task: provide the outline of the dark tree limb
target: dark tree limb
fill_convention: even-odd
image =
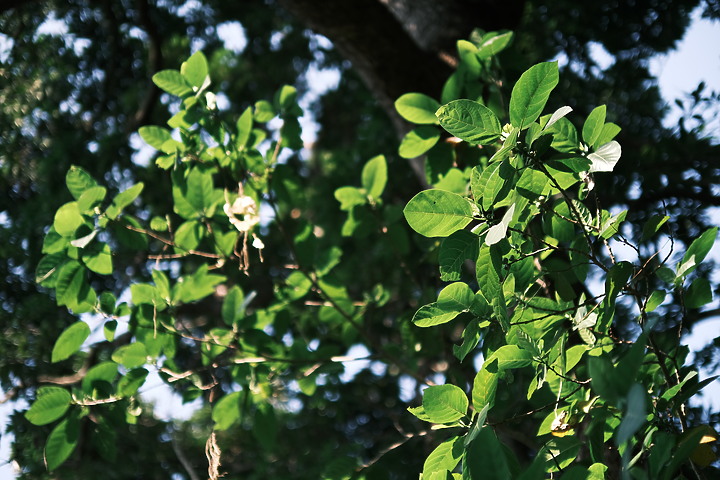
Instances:
[[[390,117],[399,133],[408,129],[394,110],[394,101],[402,94],[413,91],[424,93],[434,97],[439,96],[443,83],[453,70],[434,54],[423,50],[416,44],[389,10],[376,0],[346,0],[334,2],[322,2],[315,0],[279,0],[280,4],[312,30],[330,39],[341,54],[351,62],[353,67]]]

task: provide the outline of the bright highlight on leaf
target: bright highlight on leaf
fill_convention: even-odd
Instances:
[[[597,149],[595,152],[588,154],[588,159],[592,161],[589,172],[611,172],[621,156],[621,147],[619,143],[615,141],[611,141]]]

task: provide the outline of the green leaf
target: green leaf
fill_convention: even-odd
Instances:
[[[78,200],[78,208],[81,213],[89,214],[93,213],[93,209],[103,201],[106,195],[107,190],[103,187],[97,186],[95,187],[90,187],[81,194]]]
[[[275,415],[274,408],[268,403],[258,403],[253,422],[252,433],[263,448],[267,451],[273,451],[277,444],[277,419]]]
[[[59,387],[46,386],[38,388],[36,400],[25,414],[26,419],[31,423],[38,426],[49,424],[63,416],[68,409],[72,401],[72,396],[66,389]]]
[[[139,182],[120,193],[115,197],[106,212],[107,216],[112,220],[116,219],[124,209],[135,201],[142,191],[144,187],[144,183]]]
[[[153,82],[160,88],[166,92],[179,97],[183,97],[192,94],[192,90],[185,78],[178,70],[163,70],[152,76]]]
[[[101,275],[108,275],[112,274],[113,270],[112,253],[108,244],[94,244],[92,249],[83,249],[82,259],[87,268]]]
[[[582,137],[585,143],[591,147],[595,147],[597,139],[600,137],[605,123],[606,113],[606,105],[601,105],[592,110],[585,122],[582,129]]]
[[[504,199],[509,193],[512,187],[512,180],[515,170],[507,159],[498,162],[492,163],[483,170],[478,177],[474,176],[471,187],[477,203],[486,211],[490,209],[497,203]],[[477,166],[473,171],[474,173],[478,171]]]
[[[57,425],[52,431],[48,437],[45,448],[45,462],[48,470],[53,471],[68,459],[75,449],[78,443],[79,433],[79,419],[74,416],[70,416]]]
[[[499,138],[502,130],[499,120],[491,110],[478,102],[464,99],[451,101],[437,110],[436,115],[442,127],[456,137],[473,144],[489,144]]]
[[[84,321],[78,321],[70,326],[61,333],[54,345],[51,356],[52,364],[68,358],[78,351],[84,342],[90,336],[90,328]]]
[[[90,368],[82,381],[82,388],[83,392],[97,399],[97,391],[106,388],[107,390],[104,396],[109,396],[111,393],[112,385],[118,373],[118,366],[115,362],[108,361],[102,362]]]
[[[77,201],[85,191],[93,187],[97,187],[97,183],[89,173],[80,167],[72,165],[69,169],[66,175],[66,183],[68,190]]]
[[[54,218],[53,227],[57,233],[64,237],[72,237],[78,228],[85,223],[85,221],[80,212],[77,202],[70,202],[61,206],[57,211]]]
[[[666,295],[666,292],[662,290],[654,290],[648,299],[645,311],[650,312],[654,311],[657,307],[661,305],[665,299]]]
[[[440,424],[453,423],[465,416],[468,408],[468,399],[464,392],[458,387],[454,385],[447,384],[443,385],[431,386],[424,390],[422,403],[423,407],[431,422]]]
[[[604,125],[601,133],[597,138],[592,146],[602,145],[608,143],[614,139],[618,135],[622,129],[617,125],[611,122],[609,122]]]
[[[696,309],[701,307],[713,301],[713,297],[712,288],[709,282],[706,278],[697,278],[692,283],[686,293],[685,298],[685,305],[687,308]]]
[[[591,161],[591,164],[589,172],[611,172],[621,156],[621,147],[619,143],[615,141],[611,141],[598,148],[595,152],[588,154],[587,158]]]
[[[545,194],[549,181],[548,177],[544,173],[532,168],[525,168],[517,182],[516,187],[517,190],[521,195],[530,200],[535,200],[540,196]]]
[[[434,146],[438,141],[440,137],[440,131],[434,126],[423,125],[412,130],[405,135],[400,144],[398,152],[402,158],[410,159],[415,158],[424,154]]]
[[[201,265],[194,274],[182,277],[175,286],[173,290],[173,300],[175,300],[186,303],[194,302],[214,293],[216,285],[226,280],[226,277],[220,275],[208,274],[208,265]]]
[[[647,412],[646,405],[646,393],[643,386],[637,383],[632,385],[627,397],[627,405],[621,422],[618,428],[615,432],[615,437],[616,445],[621,446],[625,444],[646,421]]]
[[[147,356],[147,351],[145,345],[139,342],[134,342],[127,345],[123,345],[113,352],[112,356],[112,360],[124,366],[129,369],[135,368],[145,364]]]
[[[240,419],[241,409],[241,392],[233,392],[224,396],[213,406],[212,413],[212,420],[215,422],[214,429],[219,431],[228,429],[236,422]]]
[[[693,241],[683,257],[682,262],[679,263],[678,271],[680,271],[680,266],[692,262],[692,266],[683,269],[683,273],[686,275],[693,271],[697,265],[701,263],[709,252],[713,245],[717,236],[718,228],[717,226],[706,231],[699,237]]]
[[[515,345],[504,345],[498,349],[489,356],[485,363],[486,366],[496,361],[498,371],[521,368],[532,364],[532,356],[530,352]]]
[[[608,239],[614,236],[619,233],[620,225],[626,218],[628,211],[624,210],[617,214],[607,219],[603,224],[600,229],[599,237],[604,239]]]
[[[415,314],[412,319],[413,323],[419,327],[430,327],[446,323],[452,320],[460,314],[460,311],[443,309],[436,301],[420,308]]]
[[[472,221],[474,212],[472,206],[468,200],[462,196],[446,191],[433,189],[423,191],[414,196],[407,204],[403,212],[408,223],[416,232],[428,237],[445,237],[465,227]]]
[[[337,188],[334,193],[335,198],[340,202],[340,209],[344,211],[350,211],[355,205],[362,205],[367,203],[367,197],[358,188],[349,186]]]
[[[238,119],[236,124],[237,132],[235,140],[235,145],[239,148],[245,148],[251,136],[253,123],[253,115],[252,108],[248,107]]]
[[[206,57],[202,52],[198,50],[185,62],[182,63],[181,68],[181,72],[190,84],[198,88],[202,87],[204,84],[208,75],[208,65]]]
[[[486,405],[493,406],[498,383],[498,363],[497,360],[485,363],[480,371],[476,375],[473,383],[472,394],[472,398],[473,406],[476,411],[482,410]]]
[[[644,242],[648,240],[654,236],[657,232],[670,218],[669,216],[658,214],[654,214],[651,218],[647,220],[643,227],[642,237],[640,241]]]
[[[167,129],[157,126],[144,126],[139,128],[138,133],[145,142],[157,150],[162,150],[165,142],[172,139],[171,133]]]
[[[202,224],[194,220],[190,220],[185,222],[178,227],[173,239],[178,253],[185,253],[196,249],[198,246],[203,236],[205,230]]]
[[[204,211],[214,203],[214,196],[213,179],[211,173],[202,172],[197,167],[191,170],[186,179],[187,190],[185,196],[187,200],[196,210],[200,212]]]
[[[510,101],[510,121],[512,125],[522,130],[537,120],[545,106],[551,92],[559,82],[558,62],[543,62],[532,67],[522,74],[520,78],[513,88]]]
[[[58,305],[65,305],[75,313],[85,313],[93,310],[97,297],[94,291],[90,286],[85,275],[85,268],[75,261],[69,261],[59,270],[56,285],[56,298]]]
[[[67,256],[64,254],[57,253],[43,256],[36,269],[35,276],[35,282],[47,287],[52,288],[54,287],[57,279],[57,273],[67,260]]]
[[[374,199],[379,199],[383,192],[387,181],[387,163],[385,158],[382,154],[371,159],[364,165],[361,176],[361,182],[362,186],[366,191],[368,196]]]
[[[261,100],[256,102],[254,108],[254,118],[257,122],[264,123],[269,121],[277,115],[271,103],[265,100]]]
[[[492,31],[483,37],[483,41],[477,47],[477,57],[482,59],[484,58],[488,58],[497,54],[508,46],[513,38],[513,32],[508,31],[500,34],[495,35]]]
[[[275,104],[278,109],[283,110],[289,110],[296,104],[297,96],[297,92],[296,88],[290,85],[283,85],[276,93],[275,100]]]
[[[144,384],[149,373],[145,368],[136,368],[129,371],[122,377],[118,383],[117,390],[118,395],[125,397],[129,397],[135,395],[141,386]]]
[[[170,282],[166,274],[161,270],[157,269],[153,269],[151,273],[153,280],[155,284],[158,296],[164,300],[169,300],[171,296]]]
[[[424,463],[422,472],[423,478],[428,478],[435,472],[452,472],[461,460],[463,453],[463,442],[461,437],[456,436],[444,441],[439,445],[429,454]]]
[[[460,282],[456,282],[447,286],[439,293],[437,302],[421,307],[417,312],[413,318],[413,322],[420,327],[429,327],[448,322],[461,313],[469,310],[474,300],[474,294],[467,284]]]
[[[492,427],[485,426],[478,433],[474,441],[469,444],[466,448],[463,464],[463,479],[472,480],[505,480],[513,478],[508,461],[505,449],[494,433]]]
[[[134,305],[140,305],[147,304],[156,306],[162,303],[160,294],[155,286],[145,283],[135,283],[130,285],[131,294],[131,298]]]
[[[481,293],[486,300],[488,304],[492,304],[492,300],[502,296],[502,291],[500,281],[500,276],[502,265],[501,256],[497,250],[497,246],[490,246],[483,244],[480,249],[476,265],[476,276]]]
[[[589,357],[588,362],[588,370],[590,377],[593,391],[611,404],[616,405],[618,400],[618,388],[616,378],[617,373],[608,357],[604,355]]]
[[[223,302],[221,311],[222,317],[227,326],[232,326],[243,317],[244,311],[244,295],[239,286],[235,285],[228,292]]]
[[[473,261],[477,259],[479,252],[479,239],[477,235],[466,230],[459,230],[450,235],[442,241],[439,252],[439,263],[441,280],[446,281],[455,281],[460,280],[464,262],[469,259]]]
[[[547,130],[553,134],[553,140],[550,146],[560,152],[570,153],[578,150],[579,146],[578,134],[574,125],[566,118],[561,118]]]
[[[419,124],[437,124],[438,121],[434,113],[440,108],[440,104],[432,98],[422,93],[407,93],[398,98],[394,104],[396,109],[400,116],[412,123]]]

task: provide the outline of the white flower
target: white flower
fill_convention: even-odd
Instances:
[[[225,202],[223,209],[228,217],[231,224],[235,226],[238,231],[247,233],[259,222],[260,218],[257,212],[257,205],[253,198],[245,195],[239,195],[232,204]],[[239,215],[243,218],[238,218]]]

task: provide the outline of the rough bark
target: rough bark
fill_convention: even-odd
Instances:
[[[433,96],[439,96],[444,80],[451,72],[451,68],[433,53],[424,51],[416,44],[389,10],[376,0],[347,0],[332,2],[320,2],[316,0],[279,0],[280,4],[314,31],[330,39],[341,54],[351,62],[353,67],[392,119],[398,131],[403,131],[402,119],[395,113],[393,103],[399,96],[410,91],[418,91]]]

